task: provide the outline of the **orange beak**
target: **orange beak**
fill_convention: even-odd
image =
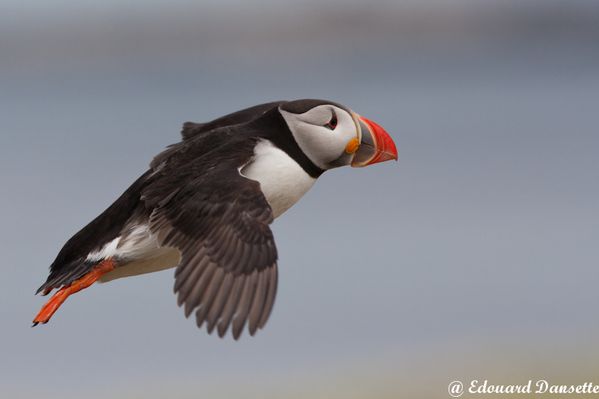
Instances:
[[[362,167],[381,162],[392,160],[398,160],[398,153],[395,144],[389,134],[378,124],[362,116],[355,115],[361,132],[361,138],[359,147],[350,165],[354,167]]]

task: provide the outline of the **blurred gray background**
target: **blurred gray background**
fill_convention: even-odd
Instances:
[[[489,378],[497,383],[522,382],[537,376],[579,383],[599,370],[599,267],[599,166],[599,5],[597,1],[558,0],[334,1],[146,1],[4,0],[0,5],[0,197],[3,287],[0,291],[0,394],[3,398],[322,397],[447,397],[446,384],[454,379]],[[307,97],[336,100],[386,127],[398,145],[401,160],[362,169],[338,169],[324,175],[301,202],[273,225],[280,254],[280,290],[270,322],[253,339],[245,334],[239,342],[206,335],[176,307],[171,270],[95,286],[71,298],[46,327],[28,328],[45,299],[32,296],[64,241],[106,207],[146,168],[153,155],[177,140],[181,123],[187,120],[201,122],[259,102]]]

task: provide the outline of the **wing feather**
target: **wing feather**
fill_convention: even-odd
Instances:
[[[186,318],[195,312],[197,327],[206,326],[209,334],[216,328],[219,336],[223,337],[230,326],[234,338],[238,339],[247,324],[250,336],[264,326],[273,306],[277,275],[277,251],[269,225],[273,219],[272,211],[260,189],[259,183],[239,175],[239,168],[251,160],[256,142],[248,139],[231,140],[226,146],[217,140],[217,147],[209,150],[210,157],[200,155],[191,160],[176,151],[160,156],[153,179],[141,194],[148,206],[153,206],[149,220],[150,229],[156,236],[161,246],[175,247],[181,252],[181,261],[176,270],[174,288],[179,306],[183,306]],[[188,138],[182,146],[194,146],[184,151],[188,154],[195,154],[196,146],[205,146],[206,135],[202,134]]]

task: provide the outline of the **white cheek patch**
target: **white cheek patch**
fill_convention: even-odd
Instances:
[[[302,114],[294,114],[281,109],[280,112],[286,121],[291,132],[299,147],[313,163],[322,169],[329,169],[333,166],[330,163],[340,158],[344,153],[346,145],[350,140],[358,135],[355,123],[351,114],[344,110],[333,105],[320,105]],[[333,110],[337,117],[337,126],[332,130],[325,126],[330,121]]]

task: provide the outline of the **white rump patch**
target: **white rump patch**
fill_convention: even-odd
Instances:
[[[111,258],[116,258],[125,262],[112,271],[107,273],[100,278],[101,283],[124,277],[148,273],[162,270],[174,267],[180,262],[180,255],[177,249],[169,247],[160,247],[155,237],[151,232],[147,224],[141,224],[126,227],[121,235],[103,246],[100,250],[92,252],[88,255],[86,260],[92,262],[98,262],[104,259]]]
[[[163,247],[156,252],[154,257],[133,261],[117,268],[101,276],[102,277],[98,280],[103,283],[111,281],[116,279],[155,272],[164,270],[176,267],[179,263],[181,258],[180,253],[177,249],[168,247]]]
[[[117,253],[117,248],[121,237],[119,236],[103,246],[99,251],[89,253],[86,260],[92,262],[98,262],[104,259],[114,257]]]

